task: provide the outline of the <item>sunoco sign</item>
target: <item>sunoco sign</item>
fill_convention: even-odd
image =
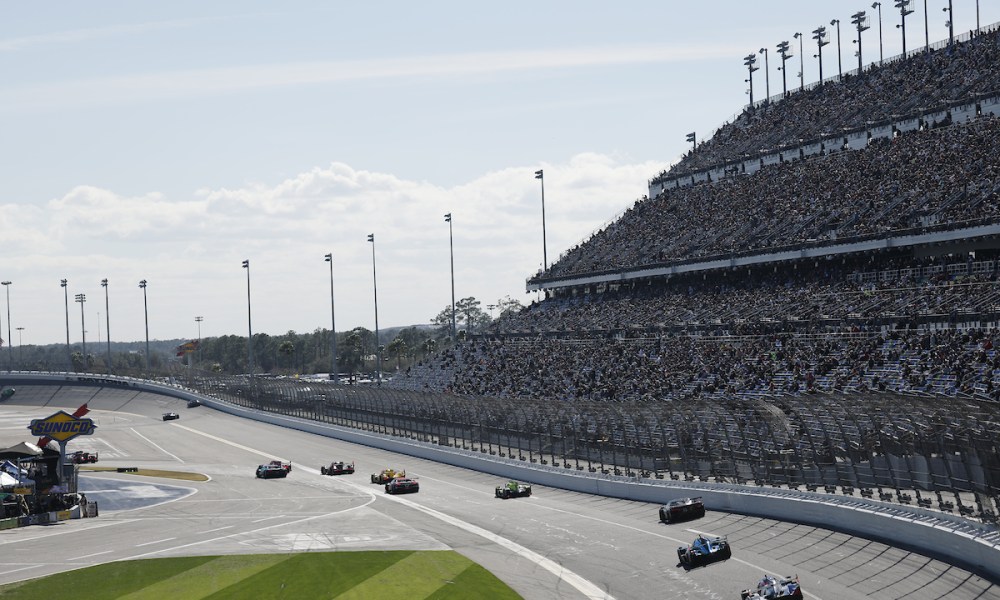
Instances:
[[[49,437],[59,442],[65,442],[79,435],[91,435],[97,427],[90,418],[78,418],[63,411],[60,411],[44,419],[33,419],[29,427],[32,436],[43,437]]]

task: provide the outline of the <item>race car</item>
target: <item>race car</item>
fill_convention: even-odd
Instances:
[[[677,553],[680,564],[685,570],[709,564],[716,561],[725,560],[731,558],[731,548],[726,537],[700,535],[688,546],[681,546],[677,548]]]
[[[264,479],[273,478],[284,478],[288,476],[288,471],[279,465],[269,464],[264,465],[258,465],[256,472],[256,477]]]
[[[7,399],[13,396],[16,392],[15,388],[4,388],[0,393],[0,399]]]
[[[201,401],[197,399],[192,399],[187,401],[187,408],[194,408],[202,405]]]
[[[385,492],[389,494],[411,493],[415,493],[419,491],[419,484],[416,480],[404,477],[396,477],[385,484]]]
[[[512,480],[507,482],[507,484],[500,486],[496,486],[495,491],[495,497],[505,499],[523,497],[530,497],[532,493],[532,489],[530,485],[522,484]]]
[[[660,522],[671,523],[687,519],[702,518],[705,514],[705,508],[701,497],[696,497],[692,498],[684,498],[672,500],[660,507],[659,512]]]
[[[761,580],[757,584],[756,590],[752,590],[748,589],[741,592],[741,600],[758,600],[803,599],[803,594],[797,577],[776,578],[765,574]]]
[[[163,421],[174,420],[179,419],[179,414],[174,412],[166,412],[168,413],[163,413],[162,418]]]
[[[76,451],[69,456],[73,464],[77,464],[98,463],[98,453],[96,452],[92,453],[83,451]]]
[[[375,473],[371,475],[371,483],[386,484],[398,477],[406,477],[406,474],[404,470],[395,470],[391,468],[387,468],[379,473]]]
[[[286,473],[291,472],[292,468],[291,462],[286,462],[278,460],[273,460],[268,464],[271,466],[283,469]]]
[[[349,463],[338,461],[334,461],[328,466],[321,466],[320,471],[322,475],[332,475],[353,474],[355,471],[355,467],[353,462]]]

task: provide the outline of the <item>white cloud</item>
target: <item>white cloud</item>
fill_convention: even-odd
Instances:
[[[20,237],[4,251],[14,269],[15,323],[27,323],[35,343],[57,342],[64,331],[62,297],[56,282],[65,277],[71,281],[70,296],[81,291],[101,299],[100,279],[108,277],[112,283],[112,328],[116,341],[143,338],[141,296],[133,288],[138,279],[148,279],[152,338],[185,337],[194,314],[206,315],[205,335],[242,334],[246,329],[246,273],[239,268],[241,259],[251,259],[254,330],[277,334],[329,326],[329,289],[322,255],[332,251],[335,257],[338,329],[373,327],[371,245],[366,243],[367,233],[376,233],[380,322],[383,327],[429,322],[450,300],[447,212],[454,214],[456,290],[460,297],[474,296],[487,303],[508,295],[526,301],[524,283],[542,261],[540,192],[531,166],[491,172],[451,188],[335,164],[309,170],[275,183],[257,183],[238,188],[197,190],[190,198],[167,198],[157,192],[125,197],[111,190],[80,186],[49,202],[44,213],[20,206],[7,207],[33,216],[19,225]],[[549,262],[644,193],[645,178],[662,168],[657,163],[629,164],[608,155],[580,154],[565,164],[544,164]]]
[[[343,61],[311,62],[210,68],[137,75],[108,77],[9,87],[0,92],[0,111],[77,106],[89,106],[167,100],[230,93],[253,89],[336,83],[376,79],[417,79],[466,77],[472,75],[495,75],[515,72],[690,61],[727,57],[739,52],[735,47],[717,44],[675,46],[674,45],[639,45],[476,53]]]

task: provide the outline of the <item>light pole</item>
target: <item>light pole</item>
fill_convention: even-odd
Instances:
[[[444,216],[446,221],[449,225],[450,262],[451,268],[451,335],[453,345],[457,343],[456,318],[455,311],[455,291],[454,268],[453,238],[452,221],[452,214],[449,213]]]
[[[804,37],[802,33],[796,32],[793,37],[799,39],[800,43],[800,69],[799,73],[800,83],[800,91],[804,91],[804,62],[803,45],[803,41]]]
[[[782,72],[783,97],[787,97],[788,93],[787,89],[786,66],[785,67],[786,61],[792,56],[789,53],[789,41],[781,41],[776,47],[781,58],[781,65],[778,69]]]
[[[857,29],[858,35],[856,42],[858,46],[858,50],[857,54],[858,58],[858,75],[862,73],[863,60],[862,55],[862,32],[870,28],[869,25],[869,20],[865,11],[859,11],[851,16],[851,23],[855,25]]]
[[[112,374],[112,360],[110,340],[110,327],[109,306],[108,283],[108,279],[101,279],[101,286],[105,289],[106,311],[106,332],[105,330],[107,341],[107,370],[108,374]]]
[[[901,24],[896,27],[901,29],[902,39],[902,45],[903,57],[906,58],[906,37],[905,18],[914,12],[912,8],[912,0],[895,0],[895,7],[900,9]],[[925,3],[925,16],[926,14],[926,1]]]
[[[71,370],[72,366],[69,325],[68,306],[68,291],[67,287],[68,283],[67,279],[60,279],[60,285],[64,290],[66,325],[67,373]]]
[[[252,335],[251,306],[250,266],[249,258],[242,261],[242,268],[246,269],[247,273],[247,295],[248,317],[248,363],[249,375],[253,378],[254,370]]]
[[[10,296],[9,292],[12,281],[2,281],[1,283],[6,289],[7,328],[8,346],[9,351],[8,354],[9,359],[8,366],[8,371],[12,370],[13,365],[12,342],[11,328],[10,309]]]
[[[930,49],[929,44],[929,14],[927,4],[927,0],[924,0],[925,27],[925,53],[929,53]]]
[[[20,326],[15,329],[19,332],[19,370],[23,370],[24,366],[23,359],[23,346],[22,333],[25,328],[26,327]]]
[[[820,86],[824,85],[823,70],[822,48],[829,44],[827,32],[825,26],[821,26],[811,32],[814,34],[813,37],[817,42],[818,50],[818,54],[814,56],[818,57],[819,70],[819,76]]]
[[[752,73],[760,68],[755,66],[757,56],[752,53],[745,57],[744,58],[744,65],[748,68],[749,78],[746,80],[749,84],[750,107],[753,108],[754,104]]]
[[[884,61],[883,46],[883,32],[882,21],[881,2],[873,2],[872,8],[878,10],[879,28],[879,42],[880,56],[879,65],[882,66]]]
[[[765,58],[765,68],[766,98],[765,103],[769,102],[770,97],[769,84],[769,63],[768,50],[765,46],[760,49],[760,53],[763,53]]]
[[[325,261],[330,264],[330,285],[331,307],[331,366],[330,379],[339,384],[339,369],[337,357],[337,335],[335,325],[334,281],[332,253],[324,255]]]
[[[954,43],[954,31],[953,8],[953,4],[952,0],[948,0],[948,7],[941,10],[948,13],[948,18],[947,25],[949,29],[949,46],[952,46]]]
[[[86,337],[84,302],[87,300],[85,294],[75,294],[75,302],[80,303],[81,309],[81,319],[82,341],[83,370],[86,371],[87,369]]]
[[[837,31],[838,57],[838,81],[842,81],[843,77],[842,66],[841,35],[840,34],[840,19],[833,19],[830,23],[831,27],[832,26],[836,25]]]
[[[145,337],[145,359],[147,376],[149,375],[150,371],[149,331],[148,324],[148,311],[147,294],[146,290],[147,286],[147,280],[144,279],[139,282],[138,287],[142,289],[144,304]]]
[[[194,319],[197,325],[198,335],[198,345],[197,349],[198,353],[198,362],[201,363],[201,324],[203,320],[204,320],[202,316],[196,316]]]
[[[543,170],[539,170],[535,172],[535,178],[540,180],[541,188],[542,223],[543,237],[543,271],[547,271],[547,246],[546,233],[545,212],[544,189],[544,177]]]
[[[376,363],[376,381],[379,386],[381,382],[381,356],[379,336],[378,316],[377,293],[376,255],[375,250],[375,238],[374,233],[368,235],[367,241],[372,244],[373,281],[373,292],[375,320],[375,341]]]

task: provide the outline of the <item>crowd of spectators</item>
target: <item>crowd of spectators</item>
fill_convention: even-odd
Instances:
[[[819,261],[640,282],[562,293],[497,320],[481,337],[398,376],[394,386],[486,396],[548,398],[554,401],[663,401],[704,394],[736,395],[751,392],[793,392],[865,389],[975,395],[1000,400],[1000,357],[992,351],[993,326],[1000,311],[999,262],[994,253],[953,255],[915,259],[901,251],[894,255],[869,254],[849,260]]]
[[[891,140],[876,140],[865,149],[767,166],[755,174],[665,191],[655,198],[640,200],[618,220],[568,251],[543,275],[543,279],[585,274],[614,272],[749,252],[763,252],[804,243],[818,244],[884,236],[902,232],[951,227],[997,220],[1000,215],[1000,164],[994,158],[1000,154],[1000,118],[983,117],[969,123],[931,130],[910,132]]]
[[[884,121],[900,115],[904,116],[964,99],[973,99],[976,95],[1000,92],[1000,30],[993,30],[974,37],[968,41],[879,66],[873,65],[861,75],[854,75],[800,92],[794,90],[783,100],[746,108],[740,116],[722,127],[660,177],[669,177],[713,167],[751,155],[756,156],[763,150],[796,144],[801,140],[811,140],[845,130],[864,127],[867,123]]]
[[[731,398],[752,393],[858,392],[867,390],[952,395],[961,394],[1000,401],[1000,357],[992,346],[999,330],[974,328],[799,335],[788,332],[753,336],[698,336],[670,334],[656,337],[605,339],[527,338],[482,338],[467,342],[394,378],[391,386],[476,396],[514,398],[521,397],[558,402],[669,402],[701,397]],[[446,377],[434,377],[436,370]]]
[[[497,334],[677,329],[706,329],[722,334],[754,333],[779,327],[801,331],[871,324],[888,325],[913,319],[957,321],[995,312],[1000,306],[1000,289],[996,284],[998,261],[981,257],[974,261],[967,255],[921,259],[869,255],[862,258],[808,261],[781,266],[768,264],[755,269],[722,271],[663,279],[612,284],[597,288],[556,291],[546,301],[532,304],[522,311],[505,315],[491,325],[487,332]]]

